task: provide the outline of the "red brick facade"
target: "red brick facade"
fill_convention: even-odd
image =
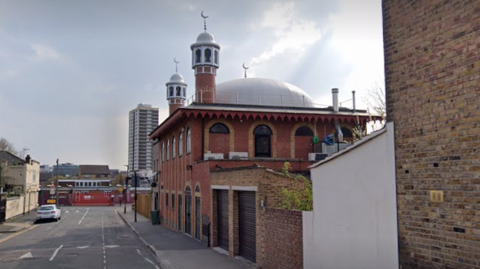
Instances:
[[[384,35],[387,103],[387,120],[395,122],[395,138],[400,264],[402,268],[480,268],[480,163],[479,158],[480,136],[480,115],[478,111],[480,102],[480,1],[455,1],[435,0],[427,1],[383,0]]]

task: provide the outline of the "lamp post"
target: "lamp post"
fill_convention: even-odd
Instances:
[[[127,168],[127,176],[126,176],[124,181],[125,185],[125,187],[123,190],[124,208],[124,214],[126,214],[126,210],[127,198],[126,200],[127,193],[128,179],[129,165],[125,165]]]
[[[134,199],[135,205],[134,210],[135,208],[134,213],[134,221],[137,222],[137,189],[138,181],[137,177],[136,170],[134,170],[135,184],[135,190]]]
[[[59,192],[58,194],[59,188],[59,173],[58,175],[59,169],[59,159],[57,158],[56,162],[57,166],[56,181],[56,192],[55,190],[56,198],[56,205],[58,209],[59,203]]]

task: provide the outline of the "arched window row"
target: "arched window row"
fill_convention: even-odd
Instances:
[[[176,98],[180,97],[181,98],[186,98],[186,87],[184,86],[180,86],[170,85],[168,88],[167,95],[167,99]]]
[[[205,48],[196,48],[194,54],[194,64],[210,64],[217,65],[218,67],[219,61],[219,51],[217,48],[211,47],[207,47]]]
[[[167,139],[165,143],[164,141],[161,146],[161,153],[160,151],[161,156],[160,158],[162,162],[170,159],[171,156],[172,160],[174,158],[178,155],[178,157],[182,156],[183,154],[184,147],[183,146],[184,141],[183,138],[184,137],[183,132],[183,128],[178,134],[178,144],[175,136],[172,136],[171,139]],[[191,151],[191,131],[189,126],[186,131],[186,142],[185,140],[186,146],[186,154],[189,154]],[[170,142],[171,140],[171,144],[170,146]]]

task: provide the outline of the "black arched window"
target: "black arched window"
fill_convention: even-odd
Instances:
[[[171,86],[169,88],[169,97],[173,97],[174,93],[174,88],[175,87]]]
[[[195,52],[195,63],[200,63],[201,61],[201,50],[199,49],[198,48]]]
[[[353,135],[350,129],[343,127],[341,129],[343,136],[343,138],[353,138]]]
[[[186,97],[186,89],[187,88],[183,87],[183,95],[181,96]]]
[[[173,136],[172,141],[172,159],[176,157],[176,149],[175,151],[176,147],[176,143],[175,136]]]
[[[271,157],[271,138],[272,132],[268,126],[264,125],[259,125],[254,129],[255,141],[255,157]]]
[[[306,126],[302,126],[298,128],[295,133],[295,136],[312,136],[314,135],[313,131],[308,127]]]
[[[212,54],[211,49],[207,49],[209,48],[205,49],[205,62],[211,62],[211,58]]]
[[[178,86],[176,88],[176,96],[179,97],[181,96],[181,88],[182,87]]]
[[[218,65],[218,50],[215,50],[214,53],[214,63]]]
[[[229,132],[229,130],[227,126],[221,123],[216,123],[210,128],[209,132],[212,133],[224,133],[228,134]]]

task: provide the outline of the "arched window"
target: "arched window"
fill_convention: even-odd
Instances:
[[[229,132],[229,130],[227,126],[221,123],[216,123],[210,128],[209,132],[212,133],[223,133],[228,134]]]
[[[218,50],[215,50],[214,53],[214,63],[218,65]]]
[[[186,143],[186,152],[188,155],[191,151],[191,132],[190,127],[187,128]]]
[[[312,136],[314,135],[313,131],[308,127],[306,126],[302,126],[298,128],[295,133],[295,136]]]
[[[207,48],[206,50],[205,48],[205,62],[206,62],[210,63],[211,61],[211,56],[212,54],[211,49]]]
[[[264,125],[259,125],[254,129],[255,141],[255,157],[271,157],[271,138],[272,132],[268,126]]]
[[[181,96],[181,88],[182,87],[178,86],[176,88],[176,96],[179,97]]]
[[[179,157],[182,156],[183,152],[183,134],[181,131],[179,134],[178,154]]]
[[[183,95],[181,96],[186,97],[186,89],[187,88],[183,87]]]
[[[175,87],[171,86],[169,88],[169,97],[173,97],[174,93],[174,88]]]
[[[175,148],[176,150],[176,145],[175,136],[173,136],[172,141],[172,159],[175,158],[176,153]]]
[[[201,61],[201,50],[199,49],[197,49],[195,53],[195,63],[200,63]]]
[[[350,129],[343,127],[341,129],[343,136],[344,140],[345,138],[349,139],[353,139],[353,135]]]
[[[167,140],[166,151],[166,160],[169,160],[169,152],[170,142],[171,141]]]
[[[165,155],[164,154],[165,149],[165,145],[166,144],[162,143],[161,154],[161,159],[162,163],[165,159],[164,160]]]

